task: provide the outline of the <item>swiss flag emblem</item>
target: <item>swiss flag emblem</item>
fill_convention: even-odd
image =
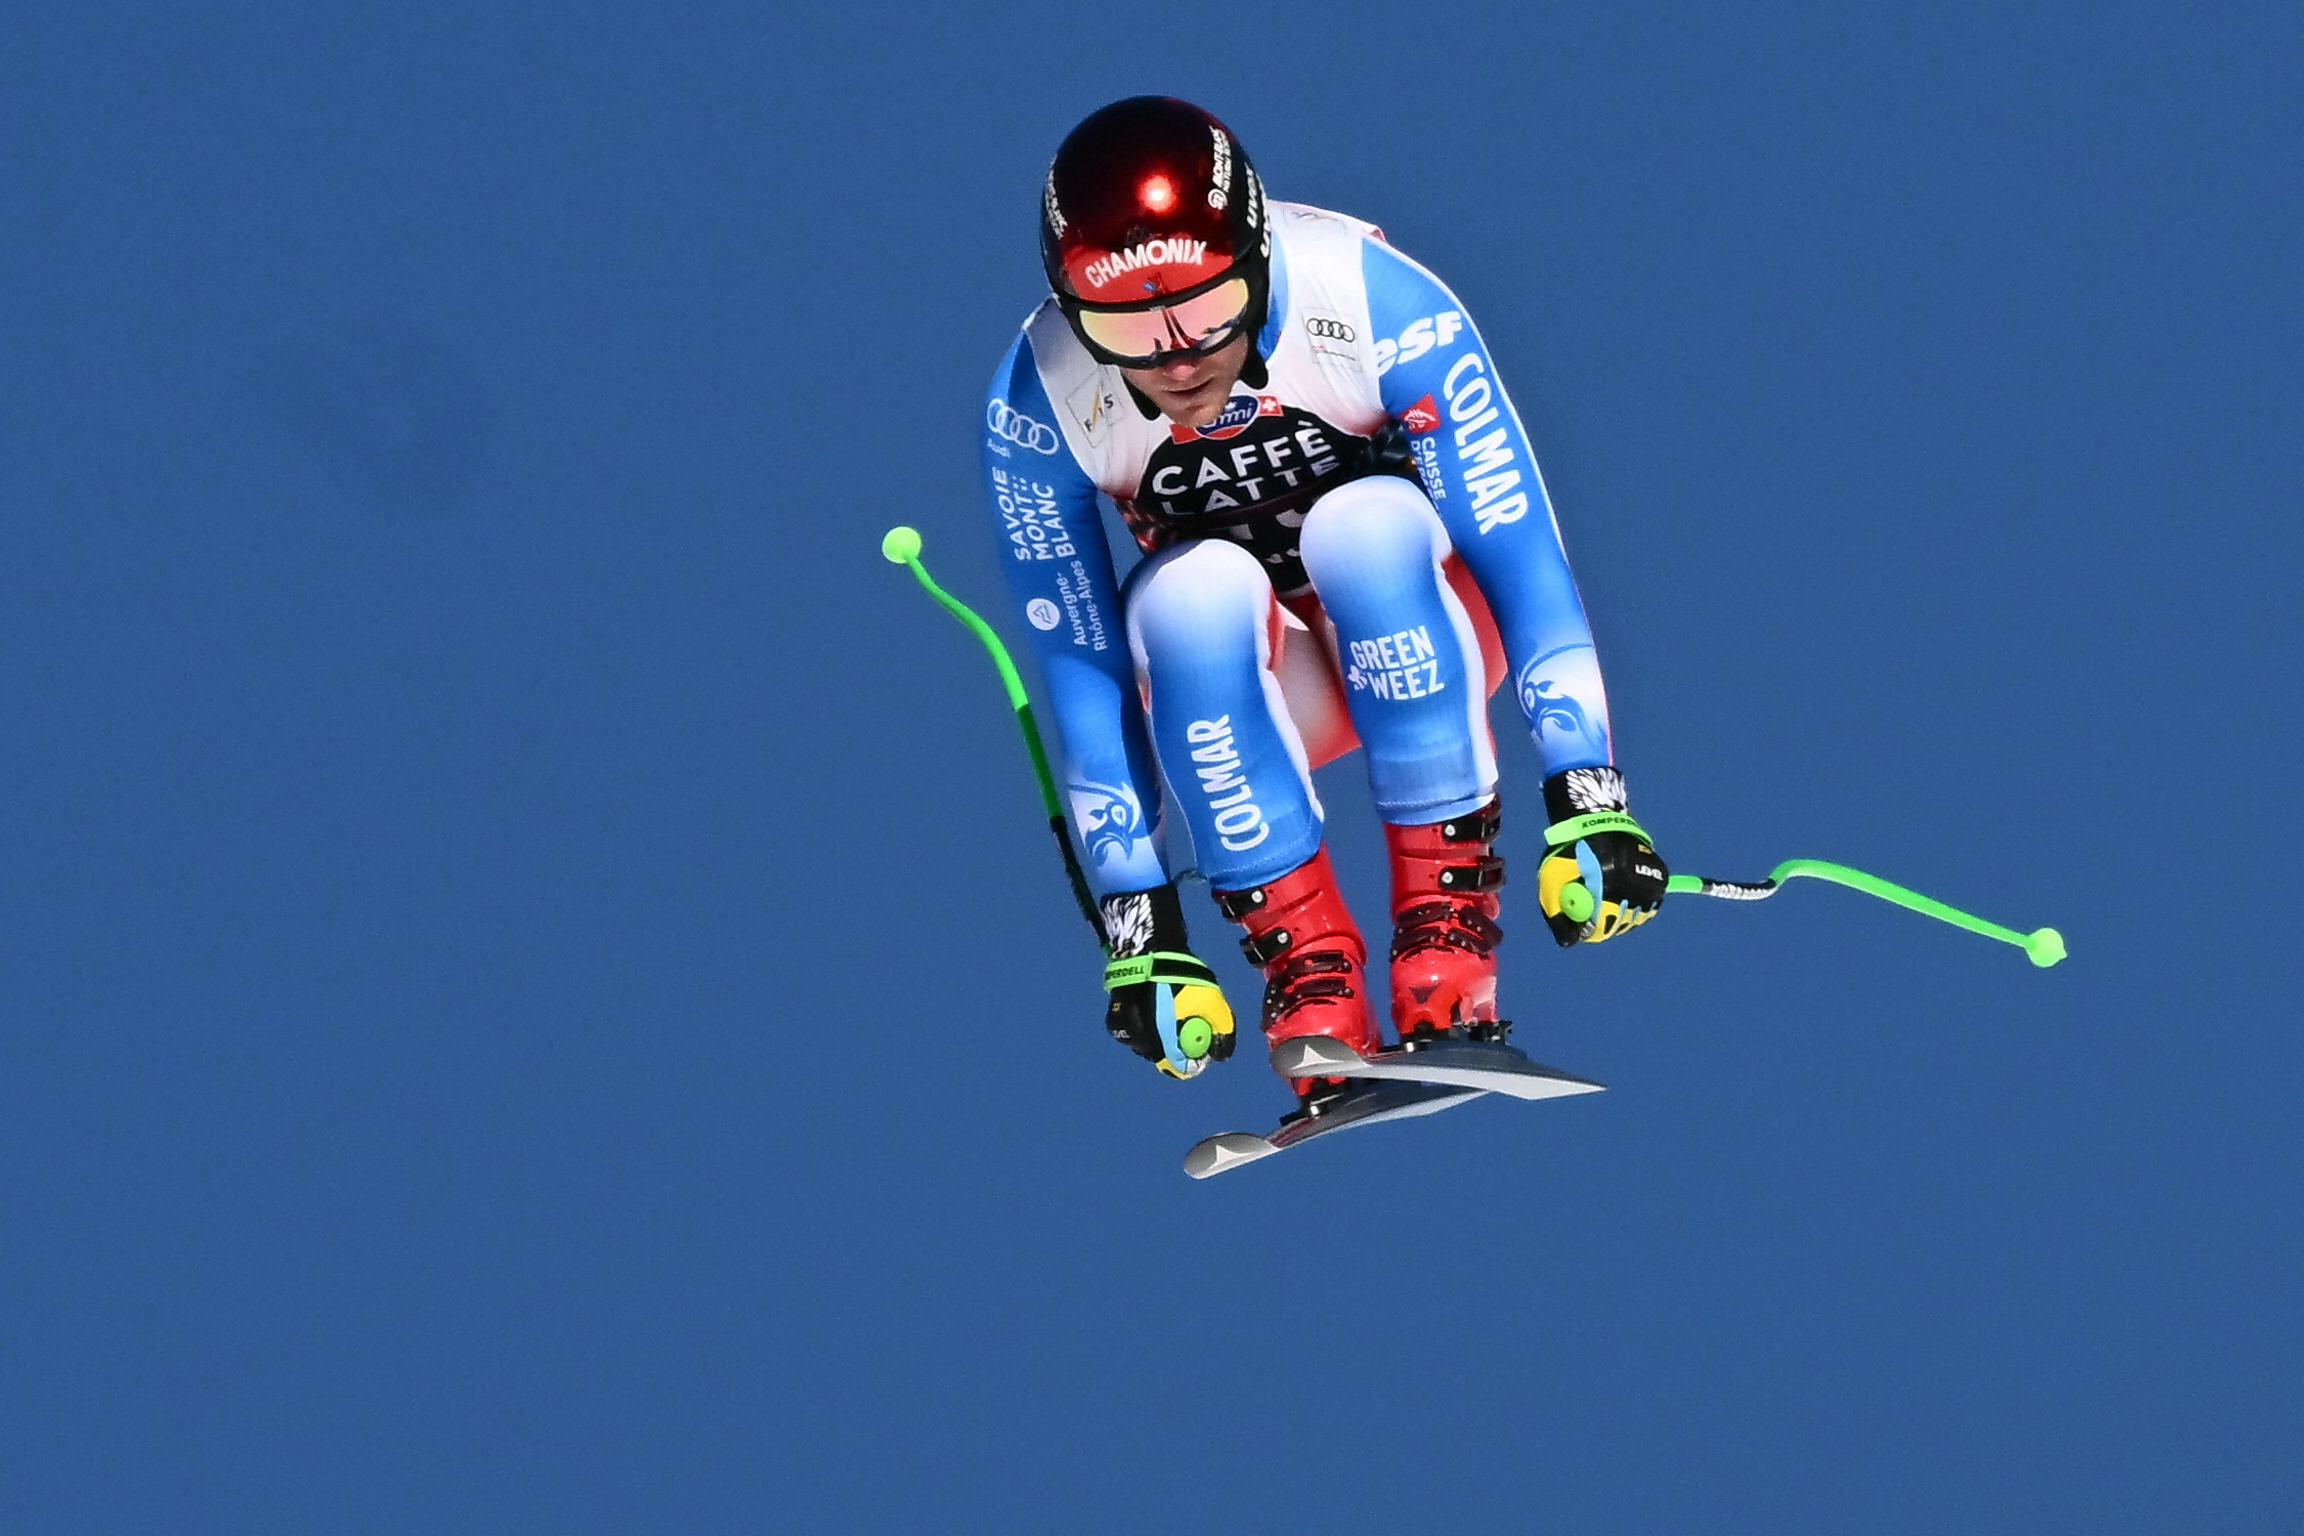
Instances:
[[[1437,430],[1441,423],[1441,416],[1432,396],[1428,394],[1401,414],[1400,421],[1409,433],[1417,435],[1429,434]]]

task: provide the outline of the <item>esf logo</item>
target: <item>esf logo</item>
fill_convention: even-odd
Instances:
[[[1463,329],[1464,322],[1460,311],[1450,310],[1431,317],[1420,318],[1406,327],[1397,338],[1378,340],[1375,345],[1376,372],[1380,377],[1398,363],[1412,361],[1435,349],[1452,345]]]
[[[986,426],[996,437],[1045,455],[1053,455],[1057,452],[1060,440],[1054,428],[1012,409],[1004,399],[994,398],[987,407]]]
[[[1221,441],[1235,437],[1260,417],[1281,416],[1284,410],[1277,397],[1266,395],[1234,394],[1215,421],[1200,427],[1172,426],[1172,439],[1177,442],[1189,442],[1196,439]]]

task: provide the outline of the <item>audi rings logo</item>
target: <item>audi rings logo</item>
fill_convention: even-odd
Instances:
[[[1325,316],[1310,316],[1305,323],[1308,334],[1314,337],[1349,343],[1357,340],[1355,329],[1341,320]]]
[[[995,398],[988,404],[986,421],[988,429],[996,436],[1043,455],[1054,455],[1058,450],[1060,440],[1054,428],[1012,409],[1005,400]]]

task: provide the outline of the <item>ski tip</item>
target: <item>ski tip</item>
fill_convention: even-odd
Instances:
[[[1530,1095],[1537,1098],[1569,1097],[1606,1091],[1608,1085],[1598,1082],[1574,1077],[1561,1073],[1542,1080],[1547,1086],[1540,1092]]]
[[[1267,1156],[1278,1150],[1265,1138],[1249,1133],[1232,1132],[1208,1137],[1189,1150],[1184,1161],[1184,1171],[1195,1180],[1205,1179]]]

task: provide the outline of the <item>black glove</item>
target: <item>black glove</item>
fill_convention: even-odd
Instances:
[[[1641,827],[1627,814],[1623,778],[1613,767],[1569,770],[1545,781],[1543,791],[1548,823],[1546,856],[1539,870],[1539,903],[1558,945],[1604,942],[1654,918],[1666,893],[1669,872]]]
[[[1182,911],[1173,883],[1150,891],[1109,896],[1098,903],[1109,951],[1104,983],[1110,995],[1105,1026],[1114,1039],[1179,1080],[1196,1075],[1211,1060],[1229,1059],[1236,1043],[1236,1023],[1212,970],[1189,951]]]

